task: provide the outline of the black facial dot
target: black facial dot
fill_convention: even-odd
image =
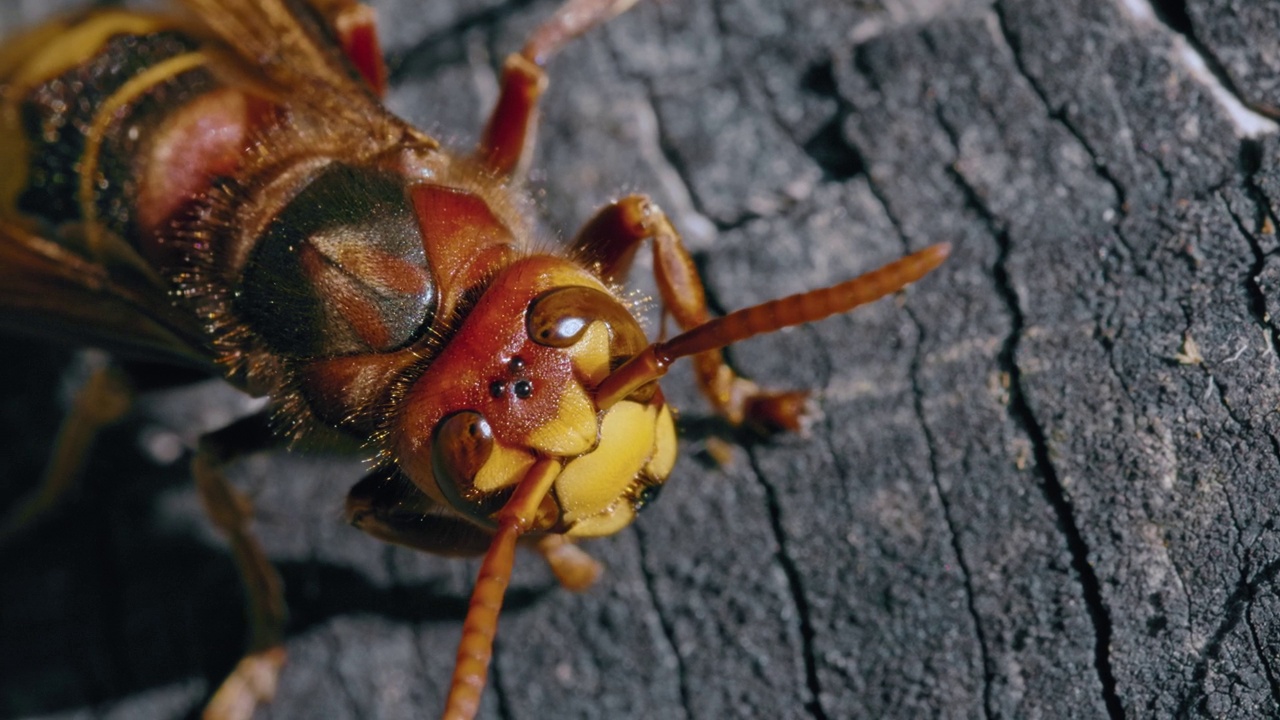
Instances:
[[[491,396],[496,399],[501,398],[505,392],[505,383],[496,379],[489,385],[489,391]]]
[[[513,389],[516,396],[521,399],[528,399],[533,393],[533,383],[525,378],[514,383]]]
[[[511,359],[508,364],[508,371],[514,374],[521,372],[524,368],[526,364],[524,360],[521,357],[517,356]]]

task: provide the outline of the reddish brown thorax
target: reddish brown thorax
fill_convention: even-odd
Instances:
[[[375,257],[369,243],[360,243],[345,260],[341,265],[345,271],[376,279],[380,287],[421,294],[418,284],[427,282],[434,301],[420,337],[408,346],[388,352],[353,354],[312,358],[297,367],[298,387],[313,412],[321,419],[352,434],[367,437],[385,422],[369,408],[380,407],[394,387],[392,381],[413,365],[436,354],[440,346],[448,347],[463,306],[486,286],[493,274],[514,261],[516,242],[511,230],[493,211],[483,197],[467,190],[436,184],[418,184],[405,189],[421,238],[421,246],[426,261],[423,266],[409,266],[399,259]],[[348,302],[342,315],[367,339],[381,336],[377,313],[359,312],[361,305]]]
[[[425,184],[413,188],[410,193],[423,235],[428,261],[440,286],[440,315],[449,318],[461,302],[465,293],[481,285],[499,268],[505,266],[515,255],[515,241],[509,228],[496,215],[482,196],[465,190],[434,184]]]

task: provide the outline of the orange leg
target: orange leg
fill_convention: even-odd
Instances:
[[[270,701],[274,694],[279,673],[284,664],[283,631],[287,612],[280,578],[251,530],[252,512],[250,501],[227,481],[223,469],[232,460],[256,450],[276,444],[262,414],[247,419],[202,438],[192,465],[198,492],[206,511],[216,528],[227,537],[245,589],[250,638],[248,651],[212,697],[202,716],[207,720],[249,720],[258,704]]]
[[[599,577],[603,569],[601,564],[580,548],[571,540],[562,535],[546,535],[536,540],[535,547],[548,563],[556,577],[563,587],[575,591],[583,591],[589,588]]]
[[[325,20],[333,31],[345,55],[368,84],[376,96],[380,98],[385,94],[388,73],[377,32],[375,12],[370,6],[350,0],[310,0],[313,7]]]
[[[502,177],[521,176],[533,149],[538,102],[547,85],[546,63],[573,39],[628,9],[637,0],[567,0],[554,15],[537,28],[520,53],[510,55],[503,66],[499,99],[487,123],[478,148],[478,159],[493,172]]]
[[[628,271],[640,244],[647,239],[653,240],[655,278],[666,309],[682,330],[690,330],[711,320],[704,289],[692,257],[666,214],[646,196],[636,195],[621,199],[604,208],[579,232],[572,245],[572,253],[593,267],[605,282],[620,282]],[[763,390],[756,384],[737,375],[727,364],[721,351],[717,349],[697,354],[694,361],[699,386],[718,412],[736,426],[745,423],[764,431],[799,430],[806,412],[808,393],[804,391],[775,392]]]

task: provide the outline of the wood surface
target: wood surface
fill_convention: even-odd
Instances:
[[[550,240],[567,237],[595,208],[622,192],[647,191],[670,211],[696,253],[721,311],[846,278],[939,240],[956,246],[949,264],[894,301],[739,346],[731,356],[740,370],[769,385],[815,387],[823,414],[807,436],[748,442],[720,466],[708,451],[732,436],[708,416],[685,373],[665,385],[682,413],[684,453],[664,494],[628,531],[586,546],[609,567],[598,586],[579,596],[558,588],[536,556],[522,555],[502,623],[483,718],[862,718],[1273,717],[1280,713],[1280,492],[1280,364],[1276,356],[1280,150],[1273,126],[1233,120],[1227,100],[1272,113],[1280,104],[1280,4],[1242,0],[873,0],[643,0],[635,10],[573,46],[555,62],[533,178]],[[202,519],[185,464],[195,435],[248,410],[245,400],[216,383],[144,396],[130,419],[104,436],[78,493],[34,533],[0,549],[0,718],[191,718],[236,659],[245,633],[236,578],[224,547]],[[274,453],[239,463],[232,477],[257,499],[260,532],[288,585],[290,658],[277,699],[259,718],[423,718],[441,709],[474,566],[383,546],[340,522],[341,499],[363,471],[353,459]],[[472,144],[494,90],[494,69],[556,1],[378,0],[397,110],[460,148]],[[67,351],[5,337],[0,343],[0,507],[32,487],[81,361]],[[0,23],[8,31],[46,11],[44,4],[6,2]]]

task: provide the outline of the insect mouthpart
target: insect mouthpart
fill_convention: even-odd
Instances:
[[[397,462],[419,489],[483,527],[494,528],[494,516],[535,464],[550,459],[561,472],[533,521],[533,529],[580,535],[607,534],[630,522],[636,510],[669,473],[676,447],[673,418],[655,384],[639,389],[604,412],[594,401],[595,387],[647,344],[638,323],[621,302],[600,283],[561,259],[531,258],[515,263],[495,277],[449,342],[407,393]]]

